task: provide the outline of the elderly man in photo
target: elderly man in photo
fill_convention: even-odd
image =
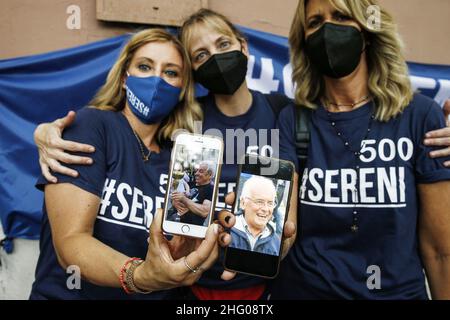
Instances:
[[[236,214],[236,225],[231,229],[232,241],[230,246],[235,248],[273,255],[278,255],[280,246],[280,238],[276,233],[273,225],[269,223],[272,219],[273,215],[273,211],[276,205],[276,190],[275,186],[271,180],[260,176],[253,176],[244,183],[240,199],[240,206],[239,210]]]
[[[203,225],[211,209],[213,193],[213,186],[212,182],[214,177],[214,166],[208,162],[201,162],[195,172],[195,181],[196,185],[191,192],[190,195],[182,192],[172,192],[172,200],[179,213],[181,213],[180,222],[190,224],[199,225]],[[192,194],[192,192],[196,190],[195,194]]]

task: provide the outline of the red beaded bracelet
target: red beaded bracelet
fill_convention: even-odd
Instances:
[[[121,286],[123,289],[127,294],[131,294],[133,293],[127,286],[125,280],[125,276],[126,270],[128,265],[134,261],[138,260],[142,260],[140,258],[136,258],[135,257],[127,259],[123,266],[122,266],[120,270],[119,279]]]

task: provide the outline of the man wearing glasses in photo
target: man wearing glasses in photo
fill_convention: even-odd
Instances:
[[[239,249],[273,255],[278,255],[280,246],[280,237],[275,231],[275,226],[271,223],[274,209],[276,206],[276,190],[275,186],[271,180],[260,176],[252,176],[243,185],[239,209],[236,213],[236,225],[231,229],[232,241],[230,246]]]

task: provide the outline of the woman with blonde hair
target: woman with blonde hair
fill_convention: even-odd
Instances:
[[[109,73],[105,84],[98,92],[89,106],[79,111],[75,123],[65,131],[65,138],[94,145],[95,149],[92,166],[71,166],[79,172],[78,178],[58,175],[58,183],[50,184],[41,176],[37,185],[45,191],[45,202],[40,244],[41,251],[36,270],[36,276],[30,299],[159,299],[172,297],[171,288],[193,284],[213,263],[218,255],[218,225],[211,225],[203,241],[186,241],[176,246],[165,238],[161,229],[162,214],[160,208],[163,201],[171,151],[170,138],[176,129],[192,130],[195,120],[201,120],[201,111],[194,99],[189,60],[183,47],[177,38],[163,30],[151,29],[134,34],[126,45]],[[143,296],[129,295],[132,293],[147,293]]]
[[[299,107],[311,109],[309,154],[300,189],[299,237],[284,262],[279,277],[273,284],[272,299],[427,299],[424,270],[434,299],[450,299],[450,171],[442,163],[429,157],[430,147],[424,146],[423,139],[427,131],[443,128],[445,123],[441,108],[432,100],[413,92],[395,23],[390,15],[380,6],[381,22],[379,28],[368,23],[370,8],[378,4],[373,0],[300,0],[290,32],[289,38],[297,107],[292,106],[283,110],[279,117],[280,139],[291,142],[281,146],[281,156],[296,162],[295,141],[295,118]]]

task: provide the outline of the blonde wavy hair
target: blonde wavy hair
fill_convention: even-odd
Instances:
[[[186,51],[180,41],[173,35],[162,29],[147,29],[134,34],[122,50],[117,60],[114,64],[109,73],[105,84],[100,89],[90,103],[91,107],[103,110],[116,111],[120,111],[124,109],[126,101],[126,91],[123,87],[123,82],[128,68],[136,51],[143,46],[149,43],[156,42],[169,42],[173,44],[180,54],[183,60],[182,75],[182,89],[179,99],[180,101],[171,114],[162,122],[157,135],[158,142],[170,139],[175,131],[179,129],[187,130],[193,133],[194,127],[194,122],[202,120],[202,111],[195,99],[194,86],[194,82],[192,77],[190,60]]]
[[[403,53],[403,44],[391,15],[378,5],[375,0],[328,0],[335,8],[356,21],[361,27],[369,43],[366,49],[369,74],[368,88],[370,93],[374,98],[377,107],[376,118],[381,121],[388,121],[402,112],[409,104],[414,96],[410,81],[408,69]],[[295,99],[297,104],[313,108],[318,107],[313,103],[324,94],[324,82],[322,77],[313,67],[306,54],[305,41],[306,13],[306,7],[308,0],[299,0],[294,19],[290,31],[289,37],[291,64],[293,69],[292,76],[293,82],[296,86],[295,91]],[[373,5],[380,7],[381,27],[377,29],[368,27],[369,16],[368,8]]]
[[[243,33],[233,25],[229,19],[223,15],[219,13],[209,9],[200,9],[185,20],[181,28],[180,33],[180,39],[189,53],[191,49],[191,39],[195,32],[195,28],[194,27],[200,24],[206,26],[215,31],[221,34],[225,35],[229,37],[235,37],[238,41],[242,43],[246,42],[246,39]]]

